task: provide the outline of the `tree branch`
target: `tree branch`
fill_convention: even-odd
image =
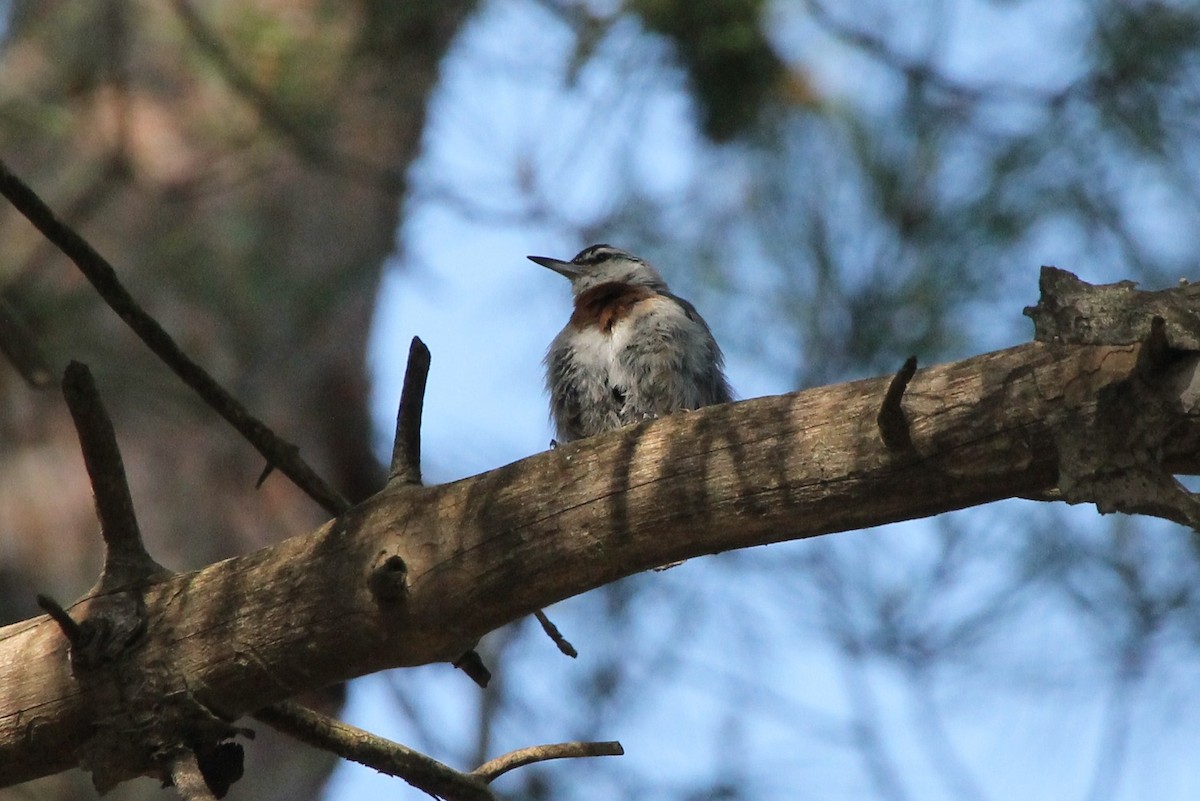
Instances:
[[[880,525],[1061,487],[1065,500],[1189,520],[1194,497],[1159,483],[1159,477],[1200,472],[1200,355],[1166,310],[1127,296],[1121,324],[1143,315],[1129,344],[1075,344],[1062,336],[915,372],[903,396],[912,444],[912,455],[901,460],[880,440],[876,419],[892,379],[870,379],[669,416],[572,443],[473,478],[434,487],[393,485],[313,533],[188,574],[170,576],[147,587],[143,596],[151,635],[124,656],[126,671],[144,670],[228,720],[309,689],[383,669],[452,659],[486,632],[565,598],[668,562],[744,547]],[[97,718],[118,713],[120,702],[83,686],[62,657],[63,634],[47,616],[0,628],[0,786],[69,768]],[[379,587],[406,587],[401,600],[381,602]],[[386,571],[404,577],[381,581],[377,569],[394,555],[401,559]],[[1155,334],[1154,316],[1164,319],[1167,330]]]
[[[418,337],[413,337],[410,346],[397,417],[388,481],[402,485],[421,486],[421,429],[424,398],[431,361],[430,351]],[[377,567],[372,575],[372,590],[378,599],[384,602],[399,600],[407,594],[407,567],[401,556],[393,555]],[[471,647],[451,663],[461,670],[481,688],[487,688],[491,674],[476,651]]]

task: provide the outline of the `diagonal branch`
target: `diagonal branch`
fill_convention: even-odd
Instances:
[[[64,636],[72,646],[76,647],[81,644],[84,632],[82,628],[59,603],[49,596],[42,594],[38,594],[35,599],[38,605],[58,626]]]
[[[237,430],[270,464],[275,466],[330,514],[337,515],[349,508],[349,502],[322,480],[300,456],[298,448],[279,437],[264,423],[253,415],[202,368],[188,357],[170,336],[132,297],[120,282],[114,268],[78,233],[57,218],[33,190],[13,174],[4,162],[0,161],[0,191],[38,230],[76,265],[105,301],[152,351],[211,407]]]

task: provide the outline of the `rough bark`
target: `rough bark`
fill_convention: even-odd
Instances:
[[[1127,344],[1073,344],[1056,329],[1037,342],[915,372],[903,392],[889,395],[910,437],[885,444],[878,422],[891,381],[884,377],[720,406],[642,424],[559,448],[454,484],[424,488],[398,482],[311,534],[140,588],[148,623],[144,640],[111,666],[75,674],[65,638],[49,617],[33,618],[0,631],[0,786],[83,764],[102,771],[108,783],[151,770],[154,756],[147,751],[178,704],[197,704],[217,719],[230,720],[301,691],[385,668],[452,659],[480,635],[554,602],[640,571],[683,558],[915,518],[1016,496],[1060,497],[1110,510],[1147,512],[1196,525],[1195,501],[1170,474],[1200,472],[1200,357],[1187,336],[1135,293],[1119,301],[1138,320]],[[78,621],[95,601],[84,599],[69,610]],[[1181,303],[1196,308],[1189,290],[1180,290]],[[1050,308],[1045,297],[1030,316],[1043,315]],[[1060,274],[1046,272],[1043,289]]]

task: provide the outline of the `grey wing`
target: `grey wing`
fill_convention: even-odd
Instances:
[[[621,358],[626,370],[632,377],[633,396],[628,404],[633,411],[645,416],[656,416],[731,401],[731,392],[722,370],[723,357],[708,327],[692,305],[683,299],[664,293],[662,297],[672,305],[658,314],[648,314],[638,319],[638,332]]]
[[[732,390],[724,374],[724,359],[723,354],[709,327],[694,305],[685,299],[670,293],[664,293],[681,307],[688,319],[698,327],[696,335],[703,356],[696,364],[690,365],[700,386],[701,406],[727,403],[733,400]]]

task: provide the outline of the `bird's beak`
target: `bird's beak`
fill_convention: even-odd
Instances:
[[[527,256],[528,259],[544,267],[548,268],[569,279],[576,279],[580,274],[578,266],[570,262],[564,261],[549,257],[535,256]]]

